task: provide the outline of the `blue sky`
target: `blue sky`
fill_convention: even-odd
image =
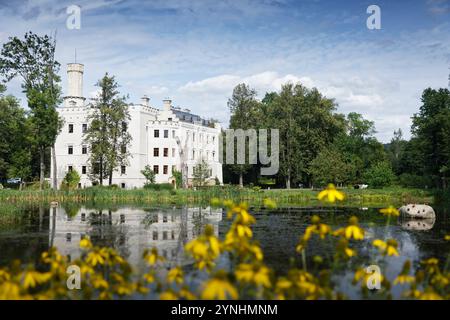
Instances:
[[[87,97],[95,93],[94,83],[106,72],[116,76],[124,93],[130,94],[130,102],[138,102],[141,95],[148,94],[153,106],[160,107],[162,98],[170,97],[176,106],[186,107],[203,116],[217,118],[226,126],[229,116],[226,102],[236,84],[244,82],[256,88],[261,98],[266,91],[278,90],[287,81],[300,82],[309,87],[316,87],[327,96],[336,100],[339,113],[358,112],[376,122],[377,136],[383,142],[389,141],[395,129],[402,128],[405,136],[409,138],[410,116],[419,109],[421,91],[427,87],[447,87],[450,62],[450,0],[371,1],[275,0],[192,0],[118,1],[114,0],[52,1],[48,0],[12,1],[0,1],[0,44],[5,42],[9,36],[21,36],[28,30],[42,34],[57,30],[57,58],[62,63],[63,89],[66,85],[65,64],[73,61],[76,48],[78,61],[85,64],[84,92]],[[66,29],[66,7],[73,4],[81,6],[81,30]],[[381,9],[381,30],[366,29],[367,7],[376,3]],[[8,88],[9,92],[20,96],[20,81],[13,81]]]

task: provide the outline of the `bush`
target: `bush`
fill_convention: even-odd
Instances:
[[[412,174],[406,173],[404,173],[399,176],[399,184],[404,187],[423,188],[431,188],[435,186],[435,182],[432,177],[428,176],[423,176]]]
[[[169,183],[154,184],[148,183],[144,185],[144,189],[159,191],[168,190],[173,190],[173,185]]]
[[[364,183],[368,184],[372,188],[380,188],[392,185],[395,179],[395,176],[389,163],[385,162],[379,162],[368,169],[363,175]]]
[[[65,177],[62,182],[61,187],[62,190],[72,190],[77,188],[80,181],[80,176],[76,170],[74,169],[67,172]]]
[[[31,190],[39,190],[39,181],[35,181],[25,184],[24,189]],[[44,180],[43,187],[44,190],[50,189],[51,187],[50,183],[49,182]]]

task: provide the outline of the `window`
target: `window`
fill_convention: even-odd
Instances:
[[[158,165],[154,165],[153,168],[153,170],[155,174],[159,174],[159,166]]]
[[[168,174],[168,167],[169,166],[165,165],[163,167],[163,174]]]
[[[124,154],[126,153],[126,145],[121,145],[121,153]]]
[[[195,159],[195,150],[192,150],[192,159]]]
[[[126,132],[127,130],[127,123],[126,122],[122,122],[122,132]]]
[[[167,223],[168,222],[168,218],[167,214],[163,214],[163,223]]]
[[[215,136],[212,137],[212,142],[215,143]]]
[[[68,146],[68,154],[72,155],[73,153],[73,146]]]
[[[87,154],[87,146],[82,146],[82,154]]]
[[[83,133],[87,132],[87,124],[82,124],[82,133]]]
[[[158,232],[157,231],[153,231],[153,237],[152,235],[153,240],[158,240]]]
[[[86,174],[87,170],[87,167],[86,166],[82,166],[82,174]]]
[[[73,124],[69,124],[68,127],[68,131],[69,133],[73,133]]]
[[[168,157],[168,148],[164,148],[163,151],[163,155],[164,157]]]
[[[195,131],[192,136],[192,141],[195,142]]]
[[[168,121],[172,121],[172,118],[168,118]]]
[[[213,151],[212,154],[212,160],[215,160],[215,151]]]
[[[159,130],[154,130],[154,136],[155,138],[159,138]]]
[[[121,174],[126,174],[126,166],[121,166]]]
[[[174,165],[172,165],[172,172],[175,172],[176,170],[176,166]]]
[[[167,240],[168,238],[168,232],[167,231],[163,231],[163,240]]]
[[[175,138],[175,130],[172,130],[172,138]]]
[[[154,148],[153,151],[153,156],[155,157],[159,157],[159,148]]]
[[[175,157],[175,148],[172,148],[172,157]]]
[[[164,138],[168,138],[169,134],[169,131],[168,130],[164,130]]]
[[[124,189],[126,188],[126,184],[125,183],[121,183],[121,188]]]
[[[68,168],[69,173],[70,172],[73,171],[73,166],[69,165]]]

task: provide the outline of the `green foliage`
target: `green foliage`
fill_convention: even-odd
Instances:
[[[160,184],[146,184],[144,185],[144,189],[158,191],[169,190],[173,190],[173,185],[169,183],[162,183]]]
[[[402,187],[423,188],[432,188],[435,184],[435,182],[433,178],[429,176],[420,175],[407,173],[404,173],[399,175],[398,179],[399,183]]]
[[[76,170],[74,168],[73,170],[69,170],[66,174],[63,180],[61,187],[61,189],[66,190],[70,190],[77,189],[80,181],[80,176]]]
[[[177,170],[173,170],[172,175],[175,179],[177,188],[182,188],[183,186],[182,176],[182,172]]]
[[[207,162],[203,160],[202,161],[195,165],[193,169],[193,185],[197,187],[201,187],[204,186],[207,180],[210,176],[210,171],[211,171]]]
[[[309,170],[309,173],[312,175],[314,184],[316,186],[324,186],[329,183],[333,183],[338,185],[348,183],[351,176],[352,164],[346,163],[344,158],[341,153],[335,150],[331,149],[323,149],[318,155],[311,163]]]
[[[26,95],[29,109],[30,109],[30,119],[33,142],[37,147],[39,153],[40,171],[40,183],[41,189],[44,180],[45,168],[45,159],[46,149],[53,145],[60,130],[62,125],[61,121],[56,110],[56,106],[61,102],[61,90],[59,85],[60,79],[58,75],[60,65],[55,59],[56,40],[47,35],[39,36],[31,32],[25,33],[24,40],[15,37],[9,38],[8,42],[4,43],[0,55],[0,73],[7,82],[19,76],[22,80],[22,87]],[[16,167],[16,172],[27,173],[23,168],[23,162]],[[22,161],[25,155],[21,153]]]
[[[141,170],[142,175],[146,178],[146,182],[145,185],[155,184],[155,174],[154,172],[149,165],[146,165],[144,168],[144,170]]]
[[[254,126],[258,124],[258,115],[259,103],[256,99],[256,91],[247,85],[242,83],[237,85],[234,89],[231,97],[228,101],[228,106],[230,110],[231,117],[230,118],[230,129],[240,129],[244,130],[257,128]],[[239,176],[239,184],[243,187],[243,177],[246,172],[250,170],[252,166],[246,162],[246,164],[229,164],[230,170]],[[249,148],[246,148],[246,159],[248,159]],[[249,140],[246,136],[246,145],[249,145]],[[237,145],[235,145],[235,155],[237,151]],[[224,144],[227,138],[225,135]]]
[[[12,96],[2,96],[0,91],[0,179],[1,180],[8,178],[21,178],[23,182],[31,177],[31,138],[30,121],[27,119],[25,111],[21,108],[17,99]]]
[[[417,140],[416,144],[422,154],[422,163],[425,174],[439,177],[438,181],[438,185],[445,188],[448,180],[450,164],[450,90],[442,88],[438,90],[427,88],[422,95],[422,105],[418,113],[413,116],[412,133]]]
[[[375,188],[380,188],[392,185],[395,180],[395,176],[389,163],[387,162],[379,162],[370,167],[363,175],[364,182],[370,186],[368,187]]]
[[[92,111],[88,118],[89,125],[87,131],[84,136],[84,142],[90,147],[89,160],[91,164],[89,175],[92,181],[98,181],[102,185],[104,179],[108,178],[111,186],[114,171],[121,166],[125,166],[129,164],[128,159],[130,155],[128,148],[131,142],[131,136],[128,131],[128,124],[130,117],[126,101],[126,97],[120,96],[118,91],[119,85],[116,81],[114,76],[109,76],[107,72],[104,77],[97,82],[96,86],[100,88],[100,92],[92,106]]]
[[[315,88],[309,89],[299,84],[295,85],[289,83],[284,85],[279,93],[266,96],[265,100],[267,105],[265,125],[270,128],[278,128],[280,136],[280,167],[278,175],[279,180],[285,181],[286,188],[290,188],[291,182],[296,183],[300,182],[306,185],[310,185],[312,178],[309,169],[311,163],[323,149],[329,146],[337,135],[343,132],[343,123],[342,116],[334,113],[336,106],[333,100],[326,98]]]

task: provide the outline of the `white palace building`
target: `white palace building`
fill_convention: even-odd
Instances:
[[[191,113],[190,110],[173,107],[170,99],[163,100],[163,104],[161,109],[151,105],[148,97],[144,96],[139,104],[129,104],[130,120],[127,127],[132,138],[131,144],[127,148],[131,155],[129,159],[129,165],[120,167],[114,172],[112,182],[122,188],[138,188],[143,186],[146,180],[140,171],[148,164],[156,174],[156,183],[174,183],[173,170],[181,171],[184,179],[188,185],[192,185],[193,167],[203,159],[209,164],[211,184],[217,178],[222,184],[222,165],[219,161],[219,136],[221,132],[220,124],[211,122]],[[74,169],[81,175],[80,188],[91,186],[93,182],[88,178],[89,166],[89,147],[83,144],[83,136],[88,127],[87,116],[90,111],[90,104],[83,95],[83,82],[84,64],[72,63],[67,65],[68,91],[62,106],[58,108],[59,115],[64,121],[64,125],[56,141],[55,148],[58,188],[67,172]]]

